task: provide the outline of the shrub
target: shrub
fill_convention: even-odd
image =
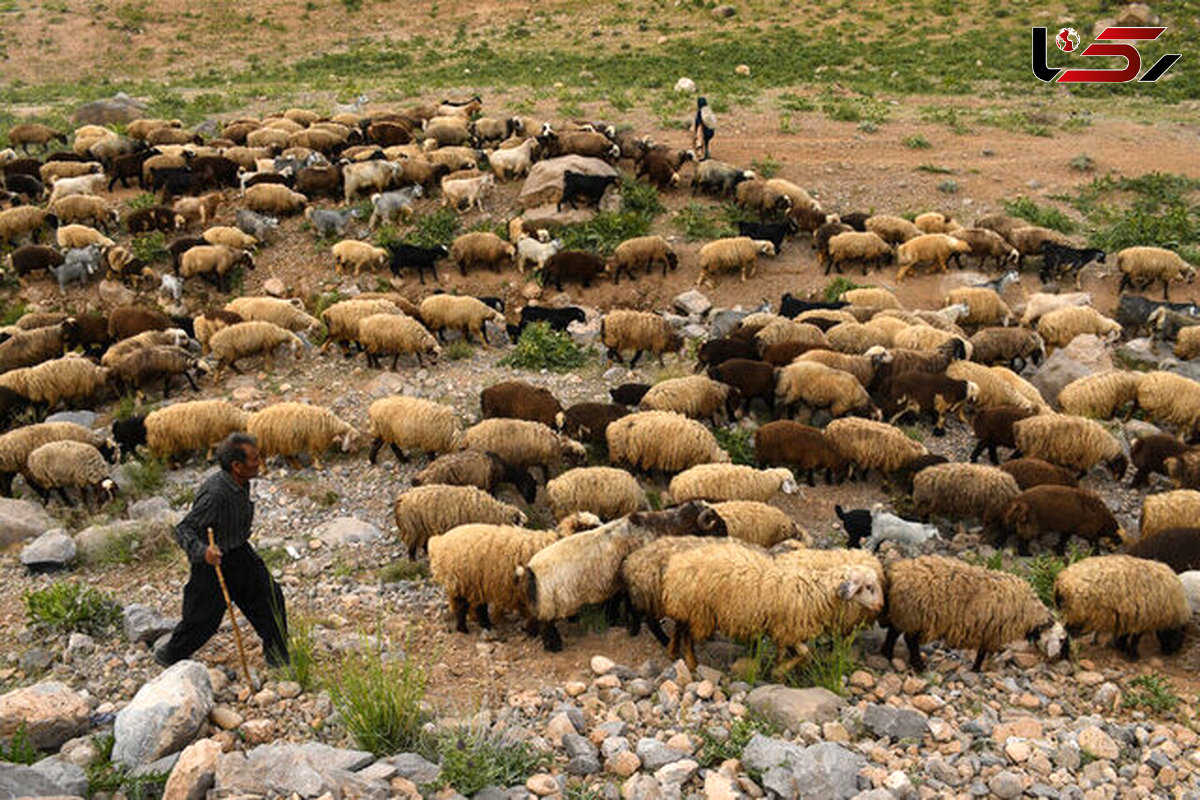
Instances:
[[[1143,707],[1159,714],[1171,711],[1179,704],[1180,699],[1172,690],[1170,685],[1164,676],[1155,673],[1138,676],[1129,682],[1129,690],[1123,693],[1123,707]]]
[[[394,583],[402,581],[412,581],[429,578],[430,573],[427,561],[414,561],[403,559],[394,562],[380,569],[377,574],[382,583]]]
[[[533,370],[546,369],[559,372],[565,372],[582,366],[587,361],[587,353],[574,342],[568,334],[551,330],[549,323],[539,322],[526,326],[513,351],[500,361],[501,365]]]
[[[131,462],[127,468],[128,476],[133,486],[134,493],[138,495],[147,495],[155,493],[163,486],[165,478],[165,467],[163,459],[152,457],[139,462]]]
[[[926,138],[920,134],[913,134],[902,139],[902,144],[909,149],[930,149],[932,146]]]
[[[33,764],[40,760],[43,756],[33,744],[26,730],[26,725],[23,720],[18,725],[7,746],[0,740],[0,762],[29,765]]]
[[[164,525],[147,522],[134,528],[109,537],[98,551],[88,556],[85,563],[89,566],[98,566],[120,564],[128,564],[146,559],[162,552],[170,541],[169,528]],[[127,498],[117,497],[114,502],[120,503]],[[107,512],[112,513],[112,509],[106,507]]]
[[[834,302],[839,300],[845,292],[853,289],[862,288],[851,280],[843,276],[837,276],[828,282],[823,290],[823,294],[825,302]]]
[[[276,668],[275,672],[280,679],[290,680],[300,685],[305,692],[311,692],[319,686],[318,661],[316,657],[316,642],[313,621],[306,617],[293,615],[287,625],[287,642],[289,662],[286,666]]]
[[[1084,172],[1091,172],[1094,168],[1094,160],[1086,154],[1079,154],[1071,159],[1067,164],[1071,169]]]
[[[489,786],[507,786],[524,781],[528,776],[545,768],[550,762],[549,754],[536,752],[525,742],[504,743],[481,732],[462,730],[446,735],[440,742],[441,769],[438,780],[441,784],[452,787],[461,795],[470,796]]]
[[[755,466],[756,462],[754,446],[754,432],[750,430],[719,428],[714,430],[714,436],[719,446],[730,455],[732,463],[743,465]]]
[[[957,181],[953,179],[948,179],[938,184],[937,188],[940,192],[948,194],[953,194],[957,193],[959,189],[959,185]]]
[[[1024,577],[1033,587],[1040,600],[1048,607],[1054,608],[1054,582],[1057,576],[1063,569],[1087,556],[1087,551],[1072,547],[1066,558],[1043,553],[1030,560],[1024,568]]]
[[[97,636],[103,635],[113,630],[120,624],[122,617],[122,606],[112,597],[86,584],[63,581],[44,589],[27,592],[24,597],[30,622],[64,633],[81,632]]]
[[[933,174],[950,174],[955,173],[953,169],[930,163],[924,163],[919,165],[915,168],[916,170]]]
[[[28,306],[23,300],[18,299],[10,304],[8,301],[0,301],[0,325],[12,325],[26,313]]]
[[[448,245],[455,236],[460,226],[460,220],[458,215],[453,209],[441,208],[428,214],[415,218],[414,227],[405,237],[406,241],[414,245],[424,247],[433,247],[437,245]]]
[[[1055,229],[1066,234],[1073,234],[1079,227],[1077,222],[1058,209],[1041,206],[1026,196],[1021,196],[1012,201],[1002,199],[1001,202],[1008,214],[1027,220],[1032,225]]]
[[[774,736],[780,733],[779,727],[766,718],[752,712],[733,720],[729,727],[728,735],[722,739],[717,737],[707,730],[703,730],[699,733],[702,743],[697,758],[700,764],[706,768],[715,769],[727,760],[741,757],[745,747],[754,736],[761,733],[766,736]]]
[[[127,201],[127,205],[130,210],[136,210],[150,207],[156,204],[154,195],[147,192],[142,192]]]
[[[328,682],[331,699],[347,730],[360,747],[380,757],[397,753],[424,749],[428,742],[422,728],[426,717],[421,708],[429,677],[428,666],[411,655],[397,656],[386,654],[381,641],[378,645],[367,642],[364,637],[362,651],[348,654],[337,667],[336,680]]]
[[[165,262],[171,257],[166,247],[166,241],[165,234],[160,231],[154,231],[143,235],[133,237],[130,244],[130,250],[136,258],[147,263]]]
[[[845,694],[845,678],[854,671],[857,665],[854,648],[858,627],[846,634],[841,634],[835,630],[819,637],[810,644],[810,660],[802,672],[804,683],[810,686],[820,686],[839,695]]]
[[[454,361],[470,358],[474,354],[474,349],[467,341],[459,339],[450,343],[443,349],[442,354],[447,360]]]
[[[122,764],[114,764],[111,759],[112,750],[115,742],[114,736],[110,734],[102,736],[94,736],[93,741],[97,746],[99,757],[86,768],[88,783],[87,795],[91,797],[119,793],[130,800],[149,800],[160,797],[169,776],[169,772],[140,772],[136,775],[130,774],[130,769]]]
[[[732,235],[734,230],[733,226],[727,224],[723,225],[718,219],[715,209],[693,201],[676,213],[674,220],[675,225],[689,242],[714,239]]]

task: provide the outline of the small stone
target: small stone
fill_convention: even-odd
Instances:
[[[735,74],[747,77],[751,75],[751,69],[748,65],[744,64],[740,64],[735,67]]]
[[[729,18],[736,15],[737,11],[732,5],[719,5],[712,9],[712,16],[717,19]]]
[[[1080,746],[1074,742],[1068,741],[1060,745],[1055,751],[1053,757],[1054,763],[1061,768],[1073,772],[1079,769],[1082,761]]]
[[[617,753],[605,761],[605,770],[621,777],[628,777],[636,773],[641,766],[641,762],[637,755],[627,750]]]
[[[664,766],[684,758],[685,754],[668,746],[655,739],[641,738],[636,745],[636,753],[647,770],[655,771]]]
[[[664,800],[665,796],[661,786],[656,779],[648,775],[633,775],[622,785],[621,796],[624,800]]]
[[[237,728],[243,723],[244,719],[237,711],[226,705],[215,705],[209,715],[212,722],[224,730],[232,730]]]
[[[853,687],[859,688],[865,690],[870,690],[874,688],[876,684],[875,678],[868,672],[861,670],[857,670],[850,675],[849,684]]]
[[[281,279],[277,278],[270,278],[263,282],[262,287],[265,293],[274,297],[282,297],[286,295],[286,287]]]
[[[1120,750],[1116,742],[1101,729],[1093,725],[1085,728],[1078,733],[1078,743],[1081,751],[1099,759],[1115,760],[1119,756]]]
[[[1005,747],[1005,754],[1015,763],[1022,763],[1029,759],[1031,752],[1030,746],[1025,742],[1018,740],[1010,740]]]
[[[1003,800],[1019,797],[1023,792],[1023,785],[1020,777],[1014,773],[1006,770],[998,773],[989,780],[987,786],[995,795]]]
[[[272,721],[267,719],[253,719],[245,722],[240,726],[241,730],[244,734],[247,742],[254,744],[262,744],[271,741],[274,737],[274,729]]]
[[[560,713],[552,717],[546,726],[544,734],[547,740],[555,747],[561,747],[564,739],[568,735],[578,734],[579,732],[574,723],[566,713]]]
[[[696,694],[699,698],[707,700],[711,698],[715,692],[715,688],[711,680],[702,680],[696,687]]]
[[[531,776],[526,782],[525,786],[532,793],[539,796],[546,796],[555,794],[559,792],[559,787],[557,782],[552,775],[543,773]]]
[[[255,704],[261,707],[265,707],[273,705],[278,701],[279,697],[277,693],[270,689],[263,689],[254,696],[253,700]]]
[[[844,725],[839,721],[825,723],[822,727],[822,737],[828,741],[840,743],[846,743],[850,741],[850,736]]]
[[[1110,682],[1105,682],[1098,687],[1093,698],[1093,702],[1096,707],[1104,711],[1115,711],[1121,700],[1121,693],[1119,688],[1114,684]]]
[[[665,766],[656,771],[654,776],[660,783],[668,785],[672,784],[681,785],[691,779],[699,769],[699,765],[696,761],[689,759],[684,759]]]
[[[675,308],[683,314],[690,316],[695,315],[704,316],[712,307],[712,303],[704,294],[697,290],[692,289],[675,297],[673,303]]]
[[[672,736],[666,741],[666,746],[672,749],[688,755],[692,754],[694,750],[691,740],[686,734],[679,733]]]
[[[611,659],[601,655],[595,655],[591,660],[590,665],[594,674],[598,676],[604,675],[613,670],[616,665]]]
[[[564,686],[564,691],[571,697],[575,697],[583,693],[587,690],[587,686],[584,682],[577,681],[566,682]]]
[[[738,800],[739,793],[732,780],[716,771],[709,768],[705,775],[704,784],[704,794],[705,800]]]
[[[62,529],[56,528],[45,532],[29,543],[21,550],[20,561],[32,572],[45,572],[65,568],[76,559],[76,546],[73,538]]]
[[[877,736],[888,736],[894,739],[907,738],[920,739],[930,731],[927,719],[920,712],[904,709],[900,709],[875,704],[867,705],[862,718],[863,724]]]
[[[1042,723],[1031,717],[1024,717],[996,725],[991,734],[992,742],[1001,745],[1009,738],[1014,737],[1029,739],[1039,739],[1043,737],[1043,728]]]
[[[278,684],[276,689],[280,697],[287,699],[291,699],[299,696],[302,692],[302,688],[299,683],[291,681],[283,681]]]
[[[912,698],[912,703],[913,707],[922,712],[927,714],[931,714],[944,706],[944,703],[940,699],[928,694],[918,694]]]
[[[1104,676],[1098,672],[1090,671],[1084,671],[1075,674],[1075,680],[1083,686],[1091,686],[1098,685],[1104,682]]]
[[[1041,702],[1038,697],[1030,693],[1025,693],[1020,696],[1017,704],[1024,708],[1035,709],[1040,708]]]

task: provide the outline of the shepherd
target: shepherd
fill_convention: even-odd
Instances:
[[[698,152],[703,151],[702,160],[710,158],[709,143],[715,132],[717,121],[715,115],[704,96],[700,96],[697,102],[697,110],[692,128],[694,145],[694,149]]]
[[[174,536],[190,562],[190,578],[184,589],[182,620],[174,630],[169,641],[154,651],[155,660],[164,667],[189,657],[206,643],[219,628],[226,610],[226,604],[215,567],[222,567],[230,596],[262,640],[264,656],[268,665],[274,667],[288,664],[286,615],[283,595],[260,556],[249,543],[255,503],[250,498],[250,481],[259,474],[260,458],[255,437],[242,433],[232,433],[215,450],[220,467],[203,482],[189,512],[175,529]],[[213,544],[209,544],[208,533],[211,528]]]

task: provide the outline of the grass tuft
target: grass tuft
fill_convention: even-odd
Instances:
[[[1138,676],[1130,681],[1128,690],[1124,692],[1122,705],[1127,708],[1134,707],[1145,708],[1155,713],[1161,714],[1173,710],[1180,702],[1180,698],[1174,693],[1170,684],[1164,676],[1156,673]]]
[[[848,278],[843,276],[837,276],[828,282],[823,291],[823,295],[825,302],[835,302],[841,299],[842,295],[847,291],[861,287]]]
[[[550,762],[550,755],[536,751],[526,742],[504,742],[479,731],[461,730],[447,735],[440,741],[441,770],[438,781],[443,785],[451,787],[461,795],[471,796],[487,787],[501,787],[521,783],[531,775],[547,767]]]
[[[1077,222],[1060,210],[1051,207],[1041,206],[1031,199],[1025,196],[1021,196],[1012,201],[1002,199],[1001,202],[1008,214],[1019,217],[1026,220],[1032,225],[1055,229],[1066,234],[1074,234],[1079,227]]]
[[[43,756],[34,745],[27,732],[25,721],[20,721],[7,744],[0,740],[0,761],[15,764],[31,765],[42,759]]]
[[[552,330],[548,323],[540,322],[525,327],[513,351],[500,360],[500,365],[532,370],[546,369],[557,372],[564,372],[578,368],[587,361],[588,353],[575,343],[567,333]]]
[[[348,654],[337,667],[337,679],[329,682],[331,700],[341,716],[343,724],[358,746],[380,757],[397,753],[425,749],[429,743],[422,727],[426,718],[421,708],[429,678],[428,665],[410,655],[399,656],[385,653],[381,642],[377,645],[364,641],[362,651]]]
[[[122,617],[122,608],[115,598],[83,583],[65,581],[56,583],[45,589],[27,592],[24,598],[30,622],[62,633],[81,632],[96,636],[101,636],[110,633],[120,625]]]
[[[742,757],[745,747],[756,734],[767,736],[776,736],[781,732],[779,726],[764,717],[754,713],[748,713],[732,720],[726,737],[718,738],[707,730],[700,730],[699,735],[702,742],[697,758],[700,764],[707,769],[714,769],[720,766],[724,761]]]
[[[754,445],[754,432],[750,430],[719,428],[714,430],[714,436],[719,446],[729,454],[734,464],[755,466],[757,464]]]
[[[932,145],[922,134],[913,134],[902,139],[902,144],[909,149],[931,149]]]

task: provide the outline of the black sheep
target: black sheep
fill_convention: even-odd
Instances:
[[[709,340],[700,346],[697,353],[697,363],[695,371],[699,372],[707,366],[715,366],[731,359],[738,358],[749,360],[757,360],[759,355],[753,341],[726,338]]]
[[[1126,550],[1128,555],[1161,562],[1167,565],[1177,573],[1200,569],[1200,527],[1164,529],[1150,536],[1142,538]]]
[[[434,280],[438,280],[435,264],[437,260],[448,256],[449,251],[443,244],[431,248],[421,247],[404,243],[388,243],[386,247],[390,255],[390,269],[395,276],[399,277],[403,267],[415,268],[418,272],[419,282],[424,285],[424,271],[429,270]]]
[[[5,175],[4,186],[9,192],[22,197],[29,203],[37,202],[42,198],[45,192],[44,184],[39,180],[31,176],[23,174]]]
[[[644,396],[651,388],[650,384],[634,383],[625,383],[608,391],[614,403],[632,407],[639,405]]]
[[[789,218],[783,221],[763,223],[755,222],[738,222],[737,226],[740,235],[747,236],[755,240],[764,240],[771,241],[775,248],[776,255],[781,252],[784,239],[787,235],[796,233],[798,229],[796,223]]]
[[[1138,488],[1146,485],[1152,473],[1168,475],[1164,462],[1168,458],[1179,456],[1193,449],[1172,435],[1164,434],[1154,434],[1141,437],[1134,441],[1130,448],[1130,460],[1137,470],[1131,484],[1131,488]]]
[[[108,331],[108,319],[102,314],[89,313],[68,317],[62,324],[63,338],[64,344],[69,351],[77,347],[82,347],[88,355],[96,357],[102,355],[110,342]]]
[[[586,288],[590,287],[593,280],[605,271],[605,260],[594,254],[581,251],[561,251],[548,259],[542,272],[544,282],[552,282],[558,291],[563,291],[563,279],[578,282]]]
[[[128,188],[128,180],[132,178],[136,179],[139,185],[144,188],[143,173],[143,166],[145,161],[152,156],[162,154],[158,150],[153,148],[135,153],[117,155],[112,161],[108,191],[112,192],[118,179],[123,187]]]
[[[527,325],[539,322],[547,322],[552,330],[565,331],[571,322],[576,322],[583,324],[586,320],[586,314],[581,308],[570,306],[559,308],[554,308],[542,306],[527,305],[521,309],[519,324],[516,328],[518,337]]]
[[[64,263],[64,255],[54,248],[43,245],[24,245],[13,251],[10,256],[11,270],[19,277],[40,270],[47,270],[51,267],[58,267]]]
[[[1004,405],[978,410],[973,421],[973,429],[978,441],[970,456],[970,461],[974,463],[986,447],[992,464],[999,464],[997,447],[1002,446],[1012,448],[1016,458],[1016,446],[1013,428],[1015,423],[1032,415],[1030,411],[1011,405]]]
[[[559,417],[560,422],[559,427],[564,434],[577,441],[606,447],[606,430],[610,423],[630,413],[626,406],[617,404],[593,403],[580,403],[567,408]]]
[[[125,419],[114,420],[112,424],[112,436],[119,448],[121,459],[134,454],[139,446],[147,444],[147,434],[144,416],[132,416]]]
[[[1047,282],[1053,278],[1057,279],[1064,274],[1061,268],[1065,266],[1069,268],[1069,273],[1076,273],[1093,260],[1104,264],[1106,255],[1105,251],[1101,249],[1089,248],[1080,249],[1046,240],[1042,246],[1043,262],[1039,277],[1043,282]]]
[[[234,187],[238,186],[238,164],[230,159],[223,156],[197,156],[191,160],[190,166],[198,187],[203,188],[209,188]]]
[[[853,548],[860,548],[863,540],[871,537],[872,527],[872,519],[870,509],[853,509],[845,512],[840,505],[835,505],[835,512],[842,523],[847,535],[847,546]]]
[[[164,198],[168,198],[183,194],[195,193],[198,189],[197,182],[191,171],[190,167],[161,167],[154,170],[151,191],[155,193],[162,192]]]
[[[785,293],[781,298],[779,314],[792,320],[801,313],[811,310],[836,310],[846,307],[848,303],[841,301],[828,302],[820,301],[807,301],[796,298],[790,293]]]
[[[177,229],[177,216],[173,209],[160,205],[156,205],[133,210],[126,216],[126,224],[131,234],[143,233],[153,231],[172,231]]]
[[[749,414],[751,400],[755,397],[761,398],[773,414],[774,410],[775,388],[775,370],[773,366],[762,361],[740,358],[734,358],[709,367],[708,374],[710,378],[737,388],[742,399],[743,412]]]
[[[866,232],[865,222],[873,215],[865,212],[853,212],[839,217],[840,222],[849,226],[855,231],[862,232]]]
[[[608,187],[619,182],[619,176],[593,176],[566,170],[563,176],[563,192],[556,209],[561,212],[564,203],[570,203],[574,209],[576,197],[582,197],[598,205]]]

